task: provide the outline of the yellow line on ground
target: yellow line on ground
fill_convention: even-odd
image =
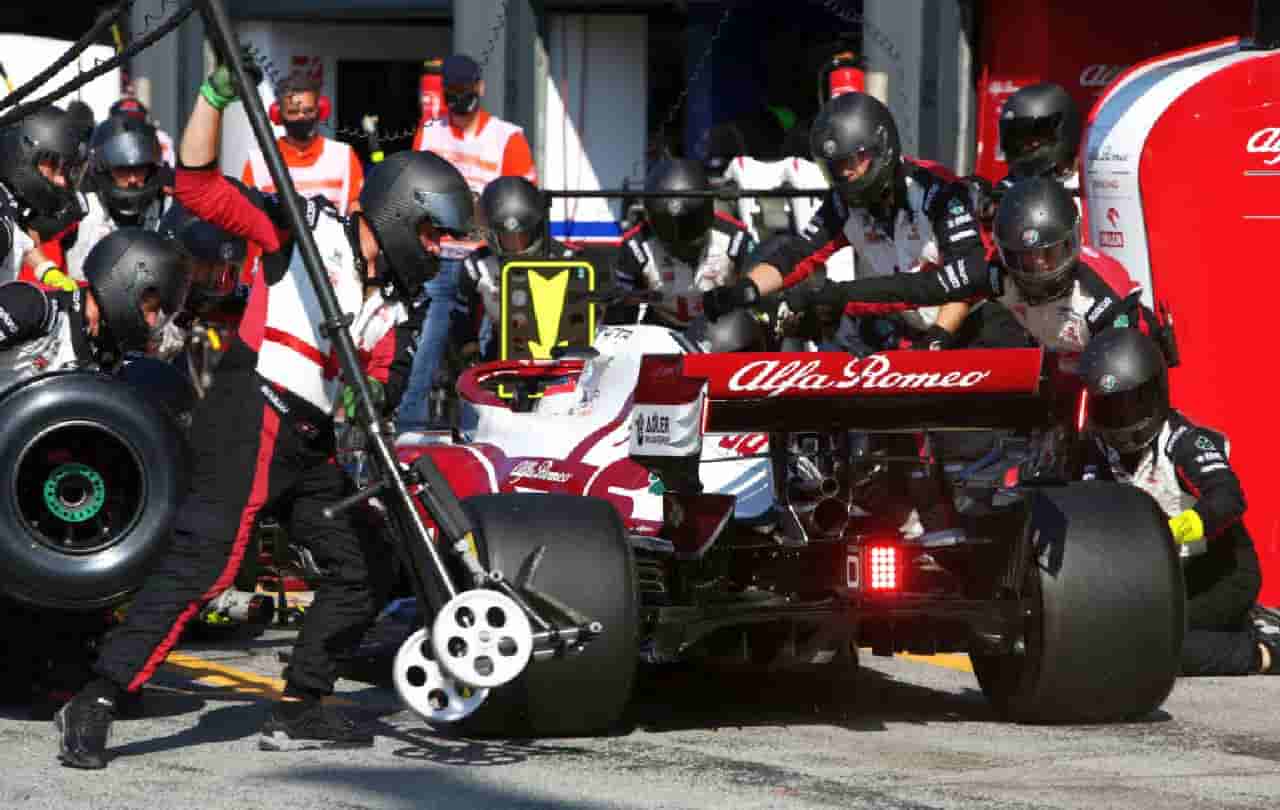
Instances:
[[[225,688],[234,693],[273,700],[278,700],[282,695],[286,684],[283,679],[262,675],[198,657],[187,653],[171,652],[164,665],[170,670],[184,675],[203,685],[218,688]],[[326,702],[342,705],[352,705],[350,701],[330,696]]]
[[[939,654],[928,656],[902,653],[900,657],[909,660],[950,669],[967,672],[974,672],[968,654]]]
[[[273,699],[279,698],[283,691],[285,684],[281,679],[250,672],[180,652],[171,652],[166,661],[167,667],[183,674],[204,685],[228,688],[235,692]]]
[[[897,658],[965,672],[974,672],[968,655],[955,653],[928,655],[919,655],[907,653],[896,653]],[[865,656],[871,656],[871,648],[862,647],[860,652]]]

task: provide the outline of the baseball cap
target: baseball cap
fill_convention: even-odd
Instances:
[[[464,54],[454,54],[445,58],[442,69],[444,86],[472,84],[480,80],[481,74],[479,65],[470,57]]]

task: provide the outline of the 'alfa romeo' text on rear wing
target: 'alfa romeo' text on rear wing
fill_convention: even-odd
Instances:
[[[702,431],[785,431],[844,429],[874,431],[900,431],[1001,428],[1023,428],[1045,424],[1049,414],[1045,355],[1040,349],[986,349],[938,351],[894,351],[858,358],[843,353],[755,353],[648,356],[643,361],[635,398],[637,417],[670,412],[697,410]]]

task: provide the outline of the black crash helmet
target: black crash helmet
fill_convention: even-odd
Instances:
[[[1135,453],[1147,447],[1158,435],[1170,412],[1170,404],[1167,365],[1163,352],[1152,338],[1135,328],[1113,327],[1102,332],[1092,338],[1081,356],[1078,369],[1087,389],[1087,429],[1102,439],[1104,443],[1122,453]]]
[[[0,181],[5,184],[23,209],[22,224],[38,231],[42,239],[50,238],[83,216],[76,191],[85,162],[87,149],[78,124],[59,108],[48,106],[34,111],[22,120],[0,130]],[[59,186],[40,171],[41,164],[50,165],[64,175],[67,184]]]
[[[93,186],[110,213],[115,217],[138,220],[160,196],[167,177],[162,157],[161,147],[154,126],[124,117],[109,118],[95,128],[90,143],[90,164],[94,177]],[[119,188],[112,179],[112,170],[140,167],[148,172],[141,187]]]
[[[1081,251],[1081,228],[1078,210],[1070,194],[1060,183],[1045,177],[1018,180],[1002,197],[995,214],[993,232],[1002,263],[1027,302],[1037,304],[1056,299],[1068,293],[1075,280],[1074,270]]]
[[[370,169],[359,197],[363,216],[370,225],[380,246],[380,265],[386,266],[385,274],[401,296],[412,299],[420,292],[423,284],[435,276],[439,269],[439,256],[430,253],[423,247],[418,234],[419,224],[430,221],[438,231],[461,238],[471,231],[475,203],[466,181],[453,165],[436,154],[426,151],[404,151],[390,156]]]
[[[649,197],[644,200],[646,216],[657,239],[670,249],[681,254],[691,253],[706,237],[714,221],[714,203],[709,197],[687,197],[674,195],[667,197]],[[681,159],[668,159],[660,162],[651,172],[646,180],[645,191],[653,192],[706,191],[711,187],[705,168],[699,161]]]
[[[84,273],[97,303],[101,318],[99,341],[108,343],[121,352],[145,351],[150,341],[158,339],[166,324],[185,307],[191,280],[190,258],[175,241],[157,233],[134,227],[125,227],[108,234],[91,249],[84,262]],[[154,323],[148,323],[147,312],[155,312]]]
[[[810,129],[810,145],[812,156],[832,185],[851,207],[862,208],[878,204],[893,186],[901,160],[901,144],[896,123],[889,109],[875,97],[859,92],[849,92],[831,99],[821,108]],[[848,178],[850,166],[866,166],[858,177]]]
[[[1008,98],[1001,109],[999,120],[1000,144],[1011,174],[1022,177],[1055,175],[1060,167],[1074,162],[1082,134],[1082,120],[1075,103],[1065,89],[1054,83],[1042,83],[1020,89]]]
[[[522,177],[504,176],[490,182],[479,197],[486,240],[493,251],[500,256],[525,256],[536,255],[541,251],[546,223],[546,210],[542,194],[531,182]]]

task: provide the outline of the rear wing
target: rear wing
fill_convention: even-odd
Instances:
[[[636,420],[677,408],[686,414],[696,410],[702,432],[835,430],[842,429],[876,432],[963,429],[1017,429],[1045,425],[1051,414],[1046,354],[1039,349],[986,349],[970,350],[885,352],[861,358],[842,353],[751,353],[648,356],[643,360],[635,398]]]

